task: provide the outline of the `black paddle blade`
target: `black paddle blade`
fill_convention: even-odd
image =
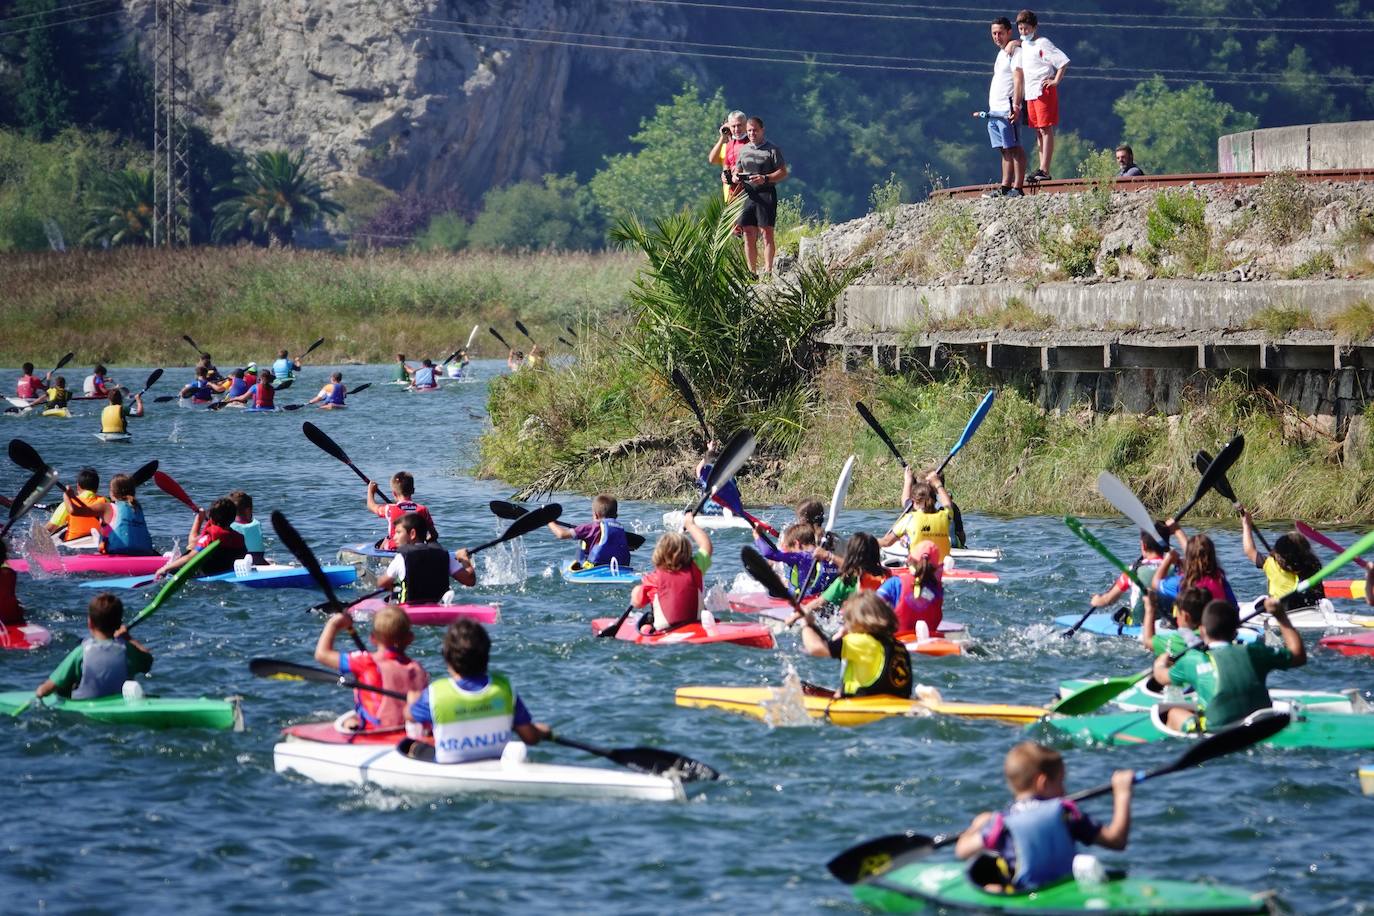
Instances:
[[[1233,503],[1238,501],[1227,477],[1223,475],[1215,483],[1215,489],[1225,499]],[[1200,474],[1205,474],[1207,469],[1211,464],[1213,460],[1212,456],[1206,450],[1199,450],[1194,457],[1194,466]]]
[[[179,400],[179,397],[175,395],[165,395],[163,396],[159,396],[154,399],[154,403],[167,403],[172,401]]]
[[[8,448],[8,455],[15,464],[34,473],[40,472],[47,466],[35,449],[23,440],[17,438],[10,441]]]
[[[577,332],[570,326],[565,326],[565,330],[567,330],[572,337],[577,338],[578,336]]]
[[[867,878],[882,874],[890,870],[898,857],[911,858],[935,850],[940,844],[941,839],[911,832],[879,837],[848,848],[831,859],[825,866],[835,878],[846,884],[854,884]]]
[[[513,322],[518,331],[533,342],[533,339],[526,327],[521,321],[517,320]]]
[[[625,535],[628,548],[632,551],[640,549],[646,542],[646,538],[636,533],[626,531]]]
[[[1192,509],[1197,502],[1223,478],[1238,459],[1244,447],[1244,436],[1238,435],[1229,442],[1222,449],[1204,472],[1192,497],[1174,516],[1176,522]]]
[[[249,669],[254,676],[264,678],[287,679],[337,684],[342,680],[338,674],[322,668],[262,657],[257,657],[250,660]]]
[[[1209,734],[1187,749],[1170,767],[1155,771],[1150,775],[1191,767],[1227,754],[1250,747],[1275,735],[1291,722],[1290,713],[1269,709],[1252,714],[1240,723]]]
[[[345,463],[351,463],[349,458],[342,448],[329,436],[311,422],[305,421],[302,426],[305,437],[319,448],[338,460]]]
[[[320,346],[325,342],[325,338],[321,337],[313,342],[297,359],[302,359]]]
[[[635,609],[632,603],[614,622],[595,634],[595,638],[610,638],[614,637]]]
[[[68,352],[58,361],[53,370],[55,372],[61,369],[71,362],[75,355],[74,352]]]
[[[199,346],[189,335],[183,335],[181,338],[194,348],[199,354],[204,355],[204,351]]]
[[[709,438],[709,432],[704,413],[701,408],[689,381],[681,370],[674,367],[670,374],[670,378],[682,397],[684,401],[696,417],[706,437]]]
[[[905,468],[907,463],[886,431],[863,402],[856,402],[855,407],[860,416],[887,447],[900,464]]]
[[[130,477],[135,487],[142,486],[152,479],[154,475],[158,470],[159,462],[155,459],[138,468]]]
[[[561,336],[557,336],[557,341],[567,347],[571,349],[574,345],[572,343]]]
[[[754,434],[749,430],[745,429],[737,432],[726,445],[714,465],[706,483],[706,491],[695,505],[692,514],[698,513],[709,498],[734,477],[752,455],[756,445]]]
[[[163,368],[157,368],[151,372],[145,382],[144,393],[148,390],[160,380],[164,373]]]
[[[507,541],[524,535],[543,527],[551,522],[557,521],[562,511],[562,506],[557,503],[551,503],[536,510],[529,512],[515,520],[502,535],[497,538],[469,550],[470,555]]]
[[[50,468],[45,467],[32,475],[22,486],[10,504],[8,521],[0,532],[0,537],[6,535],[13,526],[44,497],[57,481],[57,472]]]
[[[504,346],[509,350],[513,350],[514,349],[505,339],[495,327],[489,327],[489,332]]]
[[[522,517],[528,513],[528,510],[521,506],[507,501],[497,500],[493,500],[489,502],[489,507],[493,514],[502,519],[510,521]]]
[[[553,742],[578,749],[610,760],[628,768],[656,775],[675,777],[684,782],[697,781],[712,781],[718,779],[720,774],[707,764],[689,757],[658,748],[642,747],[605,749],[556,734],[549,737]]]
[[[370,387],[372,383],[364,383],[347,392],[349,395],[353,395],[365,390]]]
[[[754,547],[745,545],[741,550],[741,560],[747,572],[758,582],[763,585],[770,597],[793,602],[794,598],[785,584],[771,565]]]
[[[331,604],[337,605],[340,603],[334,590],[315,555],[298,532],[289,522],[280,510],[274,510],[271,514],[271,522],[276,533],[282,542],[309,573]]]

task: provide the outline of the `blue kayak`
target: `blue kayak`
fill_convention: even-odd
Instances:
[[[293,566],[256,566],[248,576],[239,576],[235,571],[199,578],[200,582],[223,582],[254,588],[302,588],[311,589],[316,587],[314,580],[304,568]],[[108,590],[115,589],[129,589],[154,583],[150,575],[112,578],[83,582],[80,587]],[[350,565],[330,565],[322,568],[331,585],[336,586],[348,585],[356,581],[357,575],[355,567]]]
[[[1125,626],[1117,623],[1107,611],[1089,616],[1079,629],[1096,635],[1114,637],[1122,637],[1138,640],[1141,632],[1141,626]],[[1079,621],[1081,615],[1066,615],[1053,618],[1056,625],[1066,628],[1071,627]],[[1254,642],[1259,636],[1259,632],[1242,626],[1238,635],[1238,640],[1243,643]],[[1174,631],[1159,629],[1159,633],[1166,634]]]
[[[369,542],[342,545],[339,549],[340,561],[345,553],[364,557],[391,560],[396,554],[395,550],[386,549]]]
[[[572,569],[573,563],[569,562],[561,567],[561,575],[565,581],[575,583],[608,584],[638,584],[643,574],[627,567],[619,567],[612,565],[598,566],[577,570]]]

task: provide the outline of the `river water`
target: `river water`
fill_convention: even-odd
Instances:
[[[334,716],[351,705],[348,694],[328,686],[253,679],[245,662],[260,654],[308,663],[322,621],[306,611],[315,593],[191,584],[139,630],[158,658],[148,693],[242,697],[248,729],[241,733],[120,729],[38,710],[0,723],[0,767],[9,777],[0,841],[6,912],[378,912],[399,906],[419,911],[797,913],[857,910],[823,865],[830,856],[858,840],[898,830],[946,831],[1007,800],[1000,760],[1021,734],[1006,725],[930,719],[891,720],[854,729],[822,725],[774,728],[729,713],[675,708],[673,689],[686,684],[778,684],[793,667],[806,679],[834,682],[835,663],[800,656],[793,633],[773,653],[728,646],[651,649],[591,637],[588,620],[624,610],[626,588],[565,585],[555,572],[569,545],[539,533],[515,550],[484,553],[473,598],[501,604],[492,664],[509,673],[534,714],[566,734],[605,746],[656,745],[703,759],[725,775],[683,804],[411,797],[369,788],[324,787],[273,772],[272,745],[284,725]],[[477,381],[421,397],[381,384],[351,399],[348,412],[208,413],[152,404],[129,446],[99,444],[93,406],[72,420],[0,419],[6,440],[20,435],[68,475],[89,462],[106,478],[156,458],[202,505],[238,486],[253,494],[261,519],[280,507],[325,560],[341,545],[378,536],[358,478],[303,439],[301,420],[321,425],[378,481],[410,468],[448,546],[479,543],[502,528],[485,506],[511,490],[467,475],[486,416],[484,379],[505,368],[495,361],[474,364]],[[1374,899],[1369,800],[1361,796],[1354,771],[1374,754],[1263,749],[1139,786],[1130,850],[1103,856],[1135,873],[1273,889],[1299,913],[1369,912]],[[1056,519],[968,517],[971,543],[1003,548],[999,585],[957,583],[948,588],[945,616],[969,624],[985,655],[915,661],[916,677],[954,700],[1045,703],[1062,677],[1119,675],[1141,668],[1145,656],[1124,640],[1058,639],[1049,618],[1080,610],[1112,573]],[[31,617],[55,632],[51,647],[0,656],[2,689],[34,687],[83,635],[86,592],[71,579],[19,580]],[[1066,750],[1071,790],[1105,781],[1116,767],[1148,768],[1172,759],[1179,747]],[[1274,676],[1276,686],[1370,687],[1371,662],[1318,651],[1307,669]],[[150,486],[141,494],[159,547],[184,539],[190,513]],[[1263,579],[1245,566],[1236,531],[1219,531],[1219,550],[1242,594],[1258,593]],[[728,587],[740,576],[741,532],[717,537],[717,561],[707,580]],[[663,504],[621,503],[622,520],[652,538],[662,527]],[[435,676],[442,672],[437,630],[422,630],[413,652]],[[1134,539],[1126,523],[1097,519],[1090,527],[1124,554]],[[884,531],[889,514],[845,511],[840,528]],[[567,748],[540,746],[531,758],[568,763],[597,762]],[[385,367],[345,367],[348,383],[382,382]],[[590,518],[587,498],[562,493],[566,519]],[[293,399],[303,401],[326,370],[308,366]],[[0,489],[13,494],[24,474],[8,463],[0,472]],[[899,486],[894,465],[859,466],[856,473],[887,475]],[[790,514],[777,507],[765,514],[777,524]],[[1087,807],[1107,819],[1109,801]]]

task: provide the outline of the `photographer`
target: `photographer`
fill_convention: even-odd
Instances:
[[[736,110],[729,114],[719,130],[719,137],[708,155],[708,163],[722,167],[721,178],[724,196],[727,202],[740,192],[739,186],[734,182],[733,175],[739,152],[749,141],[746,131],[746,115],[741,111]]]
[[[764,272],[771,274],[775,255],[774,226],[777,208],[777,194],[775,186],[789,175],[781,148],[766,140],[763,120],[752,116],[747,122],[747,133],[751,142],[742,148],[738,155],[735,172],[737,180],[750,199],[745,203],[737,224],[744,232],[746,260],[751,271],[758,272],[757,243],[761,229],[764,241]]]

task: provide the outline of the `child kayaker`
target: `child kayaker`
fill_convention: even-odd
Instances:
[[[123,624],[124,606],[118,597],[106,592],[93,597],[88,606],[88,630],[91,635],[65,657],[34,693],[40,698],[55,692],[70,699],[90,699],[120,695],[125,681],[130,680],[138,673],[147,673],[153,665],[153,656],[144,646],[129,636]]]
[[[430,681],[423,667],[405,653],[413,639],[411,622],[404,610],[397,607],[386,607],[377,612],[372,621],[370,638],[377,648],[372,652],[357,651],[342,653],[333,648],[339,631],[353,629],[353,619],[346,613],[333,614],[326,623],[318,639],[314,654],[317,661],[344,676],[351,676],[361,683],[407,694],[407,701],[364,690],[355,690],[355,709],[336,719],[336,729],[346,732],[398,729],[406,726],[406,705],[419,698]]]
[[[438,539],[437,530],[428,509],[423,505],[414,501],[415,484],[413,476],[408,471],[398,471],[392,477],[390,483],[393,503],[379,502],[376,498],[379,488],[375,481],[369,481],[367,491],[367,508],[374,514],[386,520],[388,524],[388,532],[381,545],[388,550],[396,550],[394,535],[396,522],[402,516],[408,513],[418,513],[423,517],[428,525],[428,531],[422,540],[433,541]]]
[[[1125,616],[1118,621],[1128,625],[1135,625],[1143,617],[1142,593],[1132,578],[1123,572],[1118,575],[1111,588],[1100,594],[1093,595],[1089,601],[1093,608],[1109,607],[1124,596],[1129,596]],[[1160,523],[1155,522],[1157,540],[1140,531],[1139,541],[1140,559],[1136,566],[1136,578],[1145,583],[1152,580],[1154,572],[1162,562],[1167,549],[1168,533]],[[1167,612],[1168,602],[1164,600],[1159,610]]]
[[[1172,604],[1172,618],[1175,629],[1161,632],[1158,625],[1161,602],[1153,592],[1147,592],[1142,600],[1143,611],[1140,638],[1143,645],[1156,656],[1181,651],[1196,638],[1205,606],[1211,599],[1210,593],[1198,587],[1190,587],[1182,590]]]
[[[970,870],[970,880],[993,893],[1027,893],[1071,876],[1077,843],[1092,844],[1115,850],[1125,850],[1129,837],[1135,771],[1121,768],[1112,775],[1113,815],[1108,825],[1100,826],[1065,797],[1065,766],[1060,752],[1028,740],[1013,746],[1004,760],[1004,775],[1015,800],[1005,811],[980,813],[956,843],[956,856],[965,859],[979,857]]]
[[[409,384],[413,372],[407,364],[405,354],[397,354],[397,363],[393,370],[391,381],[396,382],[401,382]]]
[[[1179,562],[1177,553],[1171,550],[1156,569],[1151,587],[1171,601],[1184,587],[1197,586],[1209,592],[1213,599],[1225,601],[1237,606],[1236,597],[1226,576],[1217,559],[1214,543],[1206,534],[1185,535],[1170,518],[1164,525],[1184,549],[1180,572],[1171,576],[1170,572],[1173,566]]]
[[[180,390],[179,398],[188,399],[200,403],[211,401],[215,393],[209,378],[209,371],[204,364],[196,367],[194,379]]]
[[[84,517],[95,519],[100,552],[109,555],[132,555],[147,556],[156,554],[141,506],[137,499],[134,481],[128,474],[118,474],[109,482],[109,499],[101,501],[98,507],[89,504],[73,505],[69,509],[72,519]]]
[[[547,360],[547,355],[545,350],[539,345],[534,345],[531,350],[526,359],[526,367],[533,370],[541,370],[546,368]]]
[[[0,626],[21,626],[25,623],[24,608],[17,595],[17,572],[5,564],[9,556],[7,543],[0,538]]]
[[[257,379],[240,395],[226,399],[232,403],[244,403],[256,409],[263,410],[272,410],[275,406],[274,400],[275,392],[274,381],[275,377],[271,370],[263,369],[257,375]],[[245,382],[248,374],[245,373]]]
[[[836,696],[857,696],[880,695],[910,698],[913,688],[910,656],[906,647],[896,640],[897,621],[892,609],[873,592],[862,591],[847,598],[842,607],[844,624],[834,637],[826,637],[809,611],[803,616],[802,635],[803,648],[809,655],[839,659],[842,665],[842,682]]]
[[[231,528],[237,516],[237,509],[234,503],[226,497],[214,500],[209,509],[197,512],[191,526],[187,541],[190,547],[184,554],[167,562],[157,571],[156,576],[161,578],[184,565],[198,552],[217,540],[221,544],[215,551],[198,569],[200,576],[209,576],[233,571],[235,561],[246,556],[247,551],[243,535]]]
[[[229,527],[243,536],[247,554],[255,565],[265,565],[267,561],[265,555],[265,547],[261,523],[254,518],[253,498],[243,490],[234,490],[226,497],[234,504],[236,511],[235,519]]]
[[[490,637],[478,622],[465,618],[453,622],[445,632],[442,650],[449,676],[433,682],[410,706],[408,715],[412,721],[431,726],[434,733],[435,759],[438,763],[461,763],[484,759],[502,758],[513,730],[527,746],[552,737],[549,725],[535,722],[506,675],[489,669]]]
[[[653,570],[645,574],[640,583],[632,588],[631,603],[636,609],[651,606],[652,610],[641,617],[637,625],[642,634],[698,622],[704,607],[704,574],[710,569],[713,549],[710,538],[690,513],[683,517],[683,532],[668,532],[661,536],[652,553]]]
[[[331,376],[331,380],[307,404],[320,404],[321,409],[332,409],[345,407],[346,387],[343,383],[343,372],[334,372]]]
[[[24,362],[21,368],[21,374],[16,384],[16,397],[25,400],[31,401],[39,397],[45,386],[43,380],[34,374],[35,368],[32,362]]]
[[[412,378],[413,387],[417,389],[432,389],[438,387],[438,379],[435,367],[431,359],[425,358],[422,362],[421,366],[414,370]]]
[[[849,538],[837,576],[819,595],[806,602],[805,607],[809,610],[814,610],[824,605],[838,607],[853,594],[860,591],[876,591],[891,575],[890,570],[882,564],[881,549],[876,538],[868,532],[857,532]]]
[[[298,359],[291,358],[287,349],[280,349],[277,358],[272,365],[272,372],[277,379],[284,380],[293,378],[295,372],[301,370],[301,364]]]
[[[1242,545],[1247,559],[1263,572],[1268,582],[1267,595],[1273,599],[1292,593],[1298,583],[1316,573],[1322,567],[1306,537],[1295,531],[1286,533],[1278,538],[1273,545],[1273,552],[1262,558],[1255,545],[1253,519],[1247,510],[1242,515]],[[1318,588],[1304,594],[1301,605],[1290,601],[1290,607],[1315,605],[1322,596],[1322,590]]]
[[[64,541],[79,540],[92,534],[99,525],[100,513],[106,501],[98,494],[100,479],[97,471],[90,467],[83,467],[77,472],[75,498],[70,487],[64,492],[62,505],[55,509],[47,525],[49,532],[55,533],[65,528]],[[73,518],[70,508],[78,502],[94,511],[88,514]]]
[[[104,398],[108,396],[112,380],[107,377],[108,370],[102,365],[98,364],[93,367],[93,373],[85,378],[83,382],[83,395],[87,397]]]
[[[876,595],[893,609],[899,633],[919,631],[919,624],[924,623],[930,636],[937,634],[942,620],[943,594],[942,578],[943,569],[938,548],[933,541],[920,541],[913,546],[905,567],[881,585]]]
[[[65,377],[60,375],[53,378],[52,383],[43,393],[43,399],[41,403],[48,409],[67,409],[72,394],[66,387]]]
[[[733,477],[722,486],[714,497],[704,505],[701,515],[706,516],[721,516],[727,508],[735,516],[743,518],[745,514],[738,488]],[[703,458],[696,469],[698,491],[705,494],[707,481],[720,454],[720,443],[711,441]]]
[[[818,556],[814,527],[804,523],[795,523],[785,528],[776,548],[764,540],[758,526],[754,526],[756,548],[765,559],[783,566],[783,577],[794,594],[801,598],[808,598],[819,594],[833,579],[835,570],[832,566],[828,576],[823,572],[816,573],[816,568],[825,566]]]
[[[1225,601],[1211,600],[1203,611],[1201,625],[1205,649],[1187,652],[1171,665],[1168,654],[1156,658],[1153,678],[1162,685],[1174,684],[1195,690],[1200,708],[1175,707],[1168,710],[1168,725],[1176,730],[1191,732],[1212,730],[1239,721],[1254,712],[1273,705],[1265,683],[1270,671],[1300,667],[1307,662],[1302,637],[1289,620],[1284,603],[1268,597],[1264,609],[1275,618],[1284,645],[1280,648],[1269,647],[1261,641],[1245,644],[1235,644],[1239,621],[1239,611],[1235,605]]]
[[[524,364],[525,355],[522,350],[513,349],[508,352],[507,367],[512,372],[518,372],[523,368]]]
[[[585,569],[600,566],[608,566],[614,561],[618,568],[631,569],[633,561],[625,532],[618,519],[618,499],[608,494],[599,494],[592,501],[592,521],[572,528],[554,521],[548,524],[549,531],[559,540],[576,538],[579,542],[579,554],[573,565],[573,569]]]
[[[143,417],[144,409],[141,394],[134,394],[134,402],[132,407],[125,404],[122,391],[118,389],[112,389],[108,396],[109,404],[103,408],[100,415],[102,432],[107,433],[126,434],[128,430],[127,417]]]
[[[227,399],[237,399],[244,395],[250,388],[250,384],[246,379],[245,369],[238,368],[233,371],[231,378],[228,382],[227,387],[224,388],[223,393]]]
[[[411,512],[403,515],[396,521],[393,531],[397,554],[390,562],[384,574],[377,579],[377,588],[398,590],[396,600],[401,603],[424,605],[438,604],[449,589],[450,578],[469,588],[476,585],[475,568],[465,549],[450,553],[436,541],[424,541],[428,523],[419,513]]]
[[[952,499],[944,485],[943,478],[932,471],[920,482],[915,484],[910,490],[912,508],[897,520],[892,529],[879,540],[880,546],[886,547],[905,539],[910,552],[921,541],[929,541],[935,544],[938,550],[940,563],[949,554],[951,547],[951,530],[953,523]],[[909,467],[905,473],[905,480],[912,480]]]

